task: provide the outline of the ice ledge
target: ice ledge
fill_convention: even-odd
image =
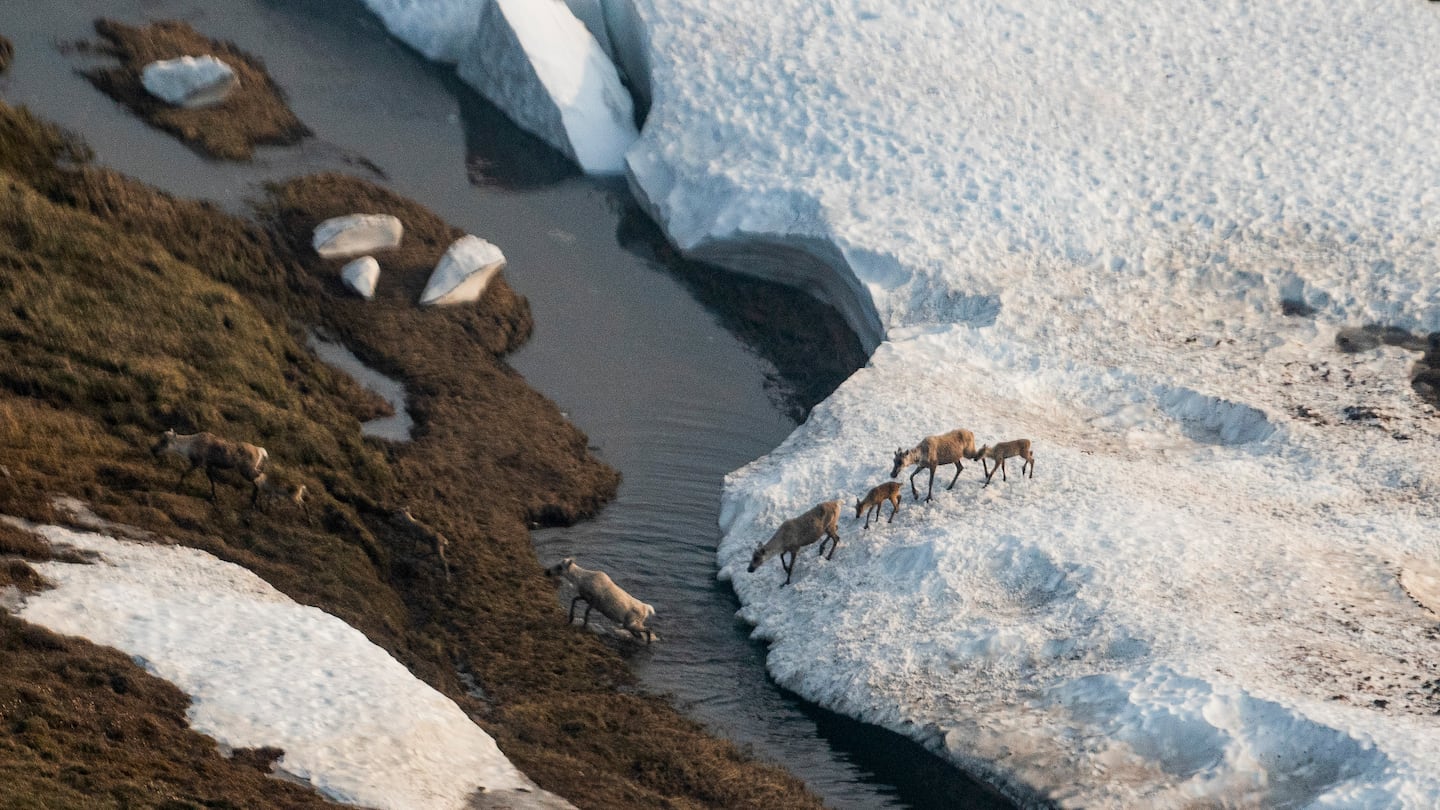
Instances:
[[[775,281],[803,290],[837,310],[857,336],[868,355],[885,339],[885,330],[872,293],[840,246],[826,237],[735,227],[723,236],[717,235],[714,221],[697,222],[695,212],[721,209],[732,200],[703,190],[678,190],[669,167],[641,141],[627,156],[629,185],[639,204],[686,256],[744,274]],[[691,200],[687,206],[666,205],[659,201]],[[806,208],[818,205],[811,200]]]

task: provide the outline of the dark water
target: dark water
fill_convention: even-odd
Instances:
[[[533,339],[510,361],[588,433],[599,454],[625,475],[618,499],[595,520],[573,528],[536,533],[537,553],[546,563],[567,554],[607,571],[655,607],[663,641],[634,652],[630,661],[648,688],[672,695],[682,710],[766,759],[783,763],[835,808],[1009,807],[909,740],[822,710],[779,689],[764,675],[764,650],[733,615],[738,606],[728,586],[715,580],[718,504],[722,475],[769,451],[791,431],[809,406],[864,360],[858,344],[836,317],[795,292],[680,261],[636,208],[622,182],[588,180],[543,145],[517,131],[443,67],[431,65],[391,38],[359,3],[339,0],[0,0],[0,31],[16,44],[15,64],[0,79],[0,94],[84,135],[100,161],[180,195],[208,198],[239,211],[265,181],[322,169],[367,174],[361,155],[380,169],[389,185],[457,225],[501,245],[508,258],[507,278],[532,304],[537,325]],[[101,13],[128,22],[178,18],[261,57],[314,137],[298,148],[264,149],[252,164],[212,163],[136,120],[73,73],[87,58],[62,45],[91,36],[90,22]]]

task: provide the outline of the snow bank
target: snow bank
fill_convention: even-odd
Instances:
[[[775,452],[726,478],[719,559],[782,685],[833,709],[909,734],[1018,794],[1089,807],[1236,805],[1432,807],[1440,802],[1440,703],[1420,685],[1436,678],[1431,615],[1401,585],[1429,594],[1425,560],[1440,559],[1440,419],[1407,385],[1413,353],[1387,346],[1346,354],[1335,345],[1340,330],[1373,321],[1421,332],[1440,330],[1440,158],[1432,134],[1440,130],[1440,9],[1403,0],[1258,6],[1043,0],[1014,7],[975,2],[634,0],[645,26],[655,104],[628,159],[637,195],[685,251],[723,260],[763,244],[811,253],[808,270],[782,259],[757,271],[820,288],[876,349],[874,357]],[[833,561],[802,553],[791,588],[776,567],[745,574],[749,553],[783,519],[836,495],[856,496],[884,478],[893,449],[960,426],[984,442],[1030,437],[1037,457],[1036,477],[980,488],[978,467],[929,505],[908,505],[891,525],[846,535]]]
[[[605,51],[561,0],[492,0],[483,6],[477,40],[458,63],[458,74],[509,115],[513,121],[574,159],[586,173],[617,174],[624,170],[624,153],[638,136],[633,121],[633,105]]]
[[[97,564],[81,565],[54,562],[31,564],[57,587],[27,597],[18,615],[30,622],[126,651],[152,673],[176,684],[193,700],[188,716],[192,727],[231,747],[276,746],[286,751],[276,767],[311,784],[332,800],[378,808],[464,808],[475,792],[502,793],[511,807],[566,806],[555,797],[540,791],[503,756],[492,739],[447,698],[415,678],[403,666],[349,625],[315,608],[298,605],[247,570],[194,549],[133,543],[52,526],[37,527],[49,541],[100,554]]]

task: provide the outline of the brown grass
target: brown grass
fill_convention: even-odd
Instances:
[[[477,304],[424,310],[413,304],[435,260],[458,233],[426,210],[370,183],[336,175],[303,178],[275,188],[259,225],[200,203],[177,200],[109,171],[82,164],[84,148],[25,113],[0,105],[0,460],[14,476],[0,485],[0,511],[40,520],[59,520],[47,496],[60,491],[89,501],[98,513],[248,566],[295,600],[320,607],[349,622],[470,713],[534,779],[582,807],[816,807],[799,781],[714,739],[660,698],[639,694],[622,656],[630,646],[569,627],[532,551],[528,526],[569,523],[595,513],[614,493],[619,476],[588,453],[586,438],[502,360],[532,329],[527,303],[500,276]],[[180,468],[147,453],[155,434],[171,425],[184,432],[200,429],[266,446],[278,473],[309,486],[314,526],[296,509],[246,510],[244,488],[223,486],[214,505],[202,481],[174,490]],[[406,382],[417,424],[414,442],[393,446],[360,436],[356,385],[316,361],[303,346],[303,329],[316,324],[338,336],[367,362]],[[375,300],[363,303],[339,285],[336,263],[318,259],[308,246],[312,226],[328,216],[359,211],[394,213],[407,226],[404,248],[380,255],[382,274]],[[105,748],[108,772],[86,775],[84,802],[99,802],[146,779],[159,756],[187,762],[180,738],[141,745],[131,733]],[[451,582],[435,559],[387,519],[400,503],[450,538]],[[21,728],[0,721],[0,769],[29,767]],[[0,648],[0,712],[30,711],[35,694],[6,704],[3,691],[25,685]],[[26,780],[18,806],[45,806],[50,784],[67,777],[47,770]],[[58,758],[82,763],[94,745],[80,733],[46,739]],[[210,781],[232,807],[284,806],[254,799],[227,774]],[[157,726],[170,722],[164,697],[148,693],[154,709],[128,708]],[[103,704],[86,717],[46,723],[105,723],[115,708]],[[123,794],[132,805],[163,806],[167,793]],[[36,666],[61,668],[59,649],[35,652]],[[483,688],[483,698],[468,694],[461,672]]]
[[[47,583],[26,561],[43,561],[54,559],[50,546],[43,538],[31,532],[16,527],[6,522],[0,522],[0,589],[13,586],[23,593],[33,593],[48,587]]]
[[[0,72],[7,70],[14,53],[13,45],[5,36],[0,36]]]
[[[234,43],[208,39],[183,22],[167,21],[136,27],[101,18],[94,26],[102,41],[94,50],[117,57],[119,66],[92,69],[82,72],[95,86],[157,128],[171,133],[204,154],[222,159],[249,160],[256,145],[291,145],[312,134],[289,108],[279,87],[271,80],[261,61],[239,49]],[[228,64],[236,73],[240,84],[222,104],[193,110],[174,107],[148,93],[141,83],[141,70],[155,60],[211,54]]]

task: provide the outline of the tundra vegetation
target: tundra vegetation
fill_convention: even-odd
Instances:
[[[235,160],[249,160],[256,146],[294,144],[312,133],[289,108],[282,94],[259,60],[228,42],[208,39],[183,22],[164,21],[138,27],[103,19],[94,24],[101,41],[88,49],[119,59],[119,65],[91,68],[81,72],[91,83],[153,126],[169,132],[206,156]],[[209,54],[218,57],[235,71],[239,84],[220,106],[190,110],[173,106],[151,95],[141,84],[140,73],[145,66],[154,61]]]
[[[89,162],[83,145],[21,110],[0,105],[0,462],[12,475],[0,482],[0,512],[38,521],[64,522],[50,496],[62,493],[84,499],[103,519],[135,526],[248,567],[294,599],[341,617],[466,710],[537,783],[584,808],[800,808],[820,805],[795,777],[707,734],[661,698],[639,691],[615,641],[570,631],[531,545],[528,528],[568,524],[594,514],[615,493],[619,475],[588,453],[587,438],[502,360],[531,332],[528,305],[500,276],[476,305],[424,311],[412,305],[439,255],[460,233],[415,204],[364,181],[341,175],[307,176],[270,188],[254,219],[235,217],[207,204],[176,199]],[[279,751],[252,751],[227,759],[185,724],[186,698],[115,651],[31,626],[0,612],[0,807],[310,807],[323,803],[313,791],[263,775]],[[177,469],[150,456],[152,438],[168,427],[244,438],[268,449],[273,466],[307,487],[314,523],[294,509],[255,510],[172,487]],[[355,211],[394,213],[407,224],[406,244],[391,254],[375,299],[363,302],[340,287],[339,262],[322,260],[308,247],[312,228],[324,218]],[[417,426],[408,444],[365,439],[358,424],[378,407],[372,396],[304,348],[306,329],[317,326],[338,337],[367,363],[407,383]],[[0,530],[0,583],[45,588],[29,564],[54,553],[34,537]],[[400,502],[447,531],[453,580],[389,516]]]

